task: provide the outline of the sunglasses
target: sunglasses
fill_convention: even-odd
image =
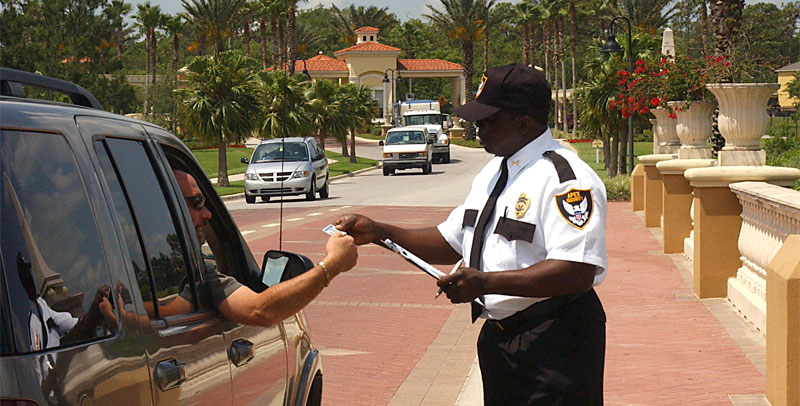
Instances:
[[[205,196],[201,194],[202,195],[190,196],[184,196],[184,198],[190,207],[198,210],[203,208],[204,207],[206,202],[206,198]]]

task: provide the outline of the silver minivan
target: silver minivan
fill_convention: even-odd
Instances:
[[[323,198],[327,198],[329,194],[329,172],[327,159],[315,139],[311,137],[295,137],[264,140],[255,149],[250,159],[242,158],[241,162],[248,164],[245,174],[245,199],[247,203],[255,203],[256,197],[260,196],[263,202],[269,201],[271,196],[305,195],[306,200],[315,200],[316,194]]]

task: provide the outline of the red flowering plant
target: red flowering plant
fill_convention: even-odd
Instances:
[[[631,72],[623,70],[617,72],[619,93],[617,97],[609,101],[608,108],[620,111],[623,118],[627,118],[635,114],[647,115],[650,109],[665,105],[667,99],[662,84],[663,76],[666,72],[666,58],[659,61],[638,59],[635,64],[635,69]]]
[[[685,58],[674,60],[670,57],[662,57],[657,60],[637,60],[633,72],[621,71],[617,73],[620,93],[617,97],[609,102],[609,108],[620,110],[623,119],[635,114],[648,114],[652,108],[662,107],[670,110],[670,118],[676,118],[673,109],[667,105],[668,101],[691,101],[708,99],[713,97],[705,86],[709,81],[709,73],[707,68],[701,61]]]

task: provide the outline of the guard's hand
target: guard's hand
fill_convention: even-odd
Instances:
[[[462,303],[471,302],[472,300],[485,294],[485,280],[486,274],[475,269],[465,267],[459,269],[452,274],[446,276],[437,281],[437,285],[443,290],[452,303]]]
[[[357,245],[362,245],[375,242],[380,239],[379,230],[377,223],[365,216],[356,214],[348,214],[338,218],[333,224],[339,230],[345,232],[353,237]]]
[[[326,266],[332,274],[331,278],[342,272],[348,271],[356,264],[358,256],[357,247],[352,236],[336,233],[329,237],[326,246],[326,256],[324,260]]]

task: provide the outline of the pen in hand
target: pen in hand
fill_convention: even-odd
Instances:
[[[449,274],[453,274],[456,270],[458,270],[461,265],[462,265],[464,260],[463,261],[463,258],[456,262],[456,263]],[[444,287],[443,287],[439,289],[435,296],[435,298],[438,298],[443,292]]]

